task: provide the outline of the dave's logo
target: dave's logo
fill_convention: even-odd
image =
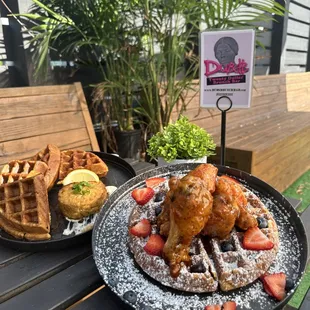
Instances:
[[[235,62],[235,58],[238,54],[239,48],[238,44],[234,38],[230,37],[223,37],[218,40],[214,46],[214,53],[215,57],[218,61],[218,62],[211,60],[204,60],[205,70],[205,74],[207,77],[214,74],[219,72],[226,73],[227,75],[231,73],[244,74],[249,71],[248,66],[244,59],[238,59],[238,63]]]

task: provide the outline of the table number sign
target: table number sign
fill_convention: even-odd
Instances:
[[[200,106],[204,108],[216,108],[218,99],[222,97],[229,98],[232,103],[232,108],[249,108],[251,100],[254,59],[255,33],[254,29],[241,29],[239,30],[211,31],[201,32],[200,41]]]

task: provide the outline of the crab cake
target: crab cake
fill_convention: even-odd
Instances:
[[[101,181],[97,182],[89,181],[91,182],[82,181],[84,182],[72,183],[62,187],[58,194],[59,207],[65,217],[72,219],[78,220],[98,212],[106,200],[108,196],[107,191],[105,185]]]

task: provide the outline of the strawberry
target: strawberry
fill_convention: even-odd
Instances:
[[[273,242],[257,227],[255,227],[248,229],[245,233],[243,239],[243,246],[245,249],[252,250],[268,250],[273,248],[274,246]]]
[[[205,307],[205,310],[221,310],[221,306],[219,305],[209,305]]]
[[[150,235],[151,231],[151,225],[148,219],[142,219],[142,220],[132,227],[131,226],[130,230],[129,230],[132,235],[139,237],[146,237]]]
[[[153,178],[150,178],[145,181],[146,182],[146,186],[149,187],[153,188],[154,187],[155,187],[161,183],[165,181],[165,178],[157,177]]]
[[[227,175],[222,175],[221,178],[223,178],[229,181],[231,181],[239,184],[241,183],[237,180]]]
[[[236,303],[233,301],[228,301],[227,303],[226,301],[223,305],[223,310],[235,310],[236,308]]]
[[[161,236],[157,234],[152,234],[149,238],[147,243],[144,247],[144,249],[149,255],[160,256],[161,256],[162,251],[165,243]]]
[[[263,283],[265,291],[270,295],[280,301],[284,299],[286,295],[285,287],[286,283],[286,275],[282,272],[279,273],[271,274],[264,277]]]
[[[154,195],[155,193],[153,189],[148,187],[146,188],[142,188],[134,189],[132,193],[132,197],[134,198],[137,203],[137,204],[142,205],[146,204]]]

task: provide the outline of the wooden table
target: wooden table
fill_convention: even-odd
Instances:
[[[92,255],[90,239],[89,243],[82,246],[55,252],[43,253],[30,253],[20,252],[0,246],[0,310],[14,310],[63,309],[68,308],[76,310],[87,309],[122,310],[129,309],[106,287],[102,288],[104,283],[96,268]],[[310,207],[301,215],[301,217],[306,226],[308,239],[310,241]],[[310,294],[308,290],[308,293],[299,309],[300,310],[310,309]],[[88,295],[99,288],[101,288],[90,296]],[[297,207],[296,200],[291,201]],[[142,169],[147,169],[145,167],[138,166]]]

